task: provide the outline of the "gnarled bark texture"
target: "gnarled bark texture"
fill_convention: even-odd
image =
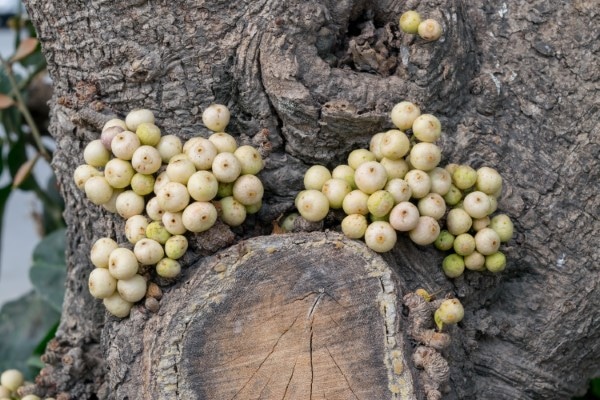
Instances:
[[[61,326],[45,357],[48,365],[38,380],[38,390],[64,399],[219,398],[434,398],[437,389],[447,399],[564,399],[584,390],[588,378],[600,374],[599,262],[600,168],[600,11],[595,2],[546,0],[499,2],[384,0],[258,1],[26,0],[27,8],[37,28],[55,86],[51,131],[58,144],[54,164],[67,205],[69,276]],[[98,137],[100,127],[108,118],[142,106],[153,110],[164,132],[186,138],[209,133],[201,124],[201,111],[212,102],[227,104],[234,115],[228,131],[242,142],[273,147],[261,177],[267,189],[263,210],[243,228],[232,231],[222,225],[200,237],[187,257],[184,277],[165,289],[158,313],[152,315],[145,305],[136,306],[130,318],[120,321],[106,315],[102,305],[87,294],[88,254],[92,242],[103,235],[123,239],[123,221],[86,201],[71,179],[86,143]],[[516,237],[508,244],[508,270],[498,275],[470,273],[451,281],[439,269],[442,254],[401,241],[392,251],[379,257],[357,244],[332,234],[300,234],[290,237],[247,238],[269,233],[273,220],[291,208],[305,169],[314,162],[333,166],[343,161],[351,149],[366,145],[372,134],[391,127],[388,115],[393,103],[408,99],[441,118],[445,134],[441,142],[445,161],[493,166],[505,177],[505,190],[498,206],[516,221]],[[409,316],[400,313],[410,302],[401,298],[418,287],[459,297],[467,309],[464,321],[451,332],[451,345],[439,353],[417,345]],[[411,8],[444,24],[443,39],[429,43],[397,31],[397,16]],[[380,312],[381,293],[390,295],[396,309],[393,349],[382,337],[389,316]],[[389,277],[389,286],[377,286],[369,267]],[[349,268],[340,270],[328,257],[338,257]],[[214,273],[214,264],[221,256],[225,261],[220,272]],[[435,383],[449,369],[449,385]],[[234,336],[247,325],[252,336]],[[242,271],[253,271],[262,276],[244,276]],[[259,255],[255,265],[246,253]]]

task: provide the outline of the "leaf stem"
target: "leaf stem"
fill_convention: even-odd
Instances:
[[[38,150],[42,157],[43,157],[49,162],[51,161],[51,157],[43,144],[41,140],[41,134],[27,107],[19,89],[19,86],[14,77],[10,63],[0,56],[0,63],[4,69],[11,85],[13,94],[14,94],[17,105],[30,129]]]

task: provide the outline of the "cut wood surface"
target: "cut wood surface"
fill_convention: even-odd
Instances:
[[[338,234],[315,233],[265,236],[244,241],[190,268],[180,282],[162,297],[160,310],[152,315],[142,306],[135,309],[130,320],[112,320],[107,327],[110,334],[106,339],[109,365],[120,365],[123,352],[131,352],[126,368],[109,368],[110,386],[116,388],[113,397],[121,399],[137,395],[145,399],[380,399],[414,398],[413,377],[403,358],[407,350],[401,319],[400,294],[394,274],[385,262],[359,242],[348,240]],[[133,339],[129,333],[142,322],[144,328]]]

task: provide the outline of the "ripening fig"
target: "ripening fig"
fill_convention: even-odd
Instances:
[[[321,190],[325,182],[332,179],[332,175],[328,169],[324,166],[320,165],[312,165],[306,172],[304,176],[304,185],[305,189]]]
[[[293,212],[285,216],[281,221],[280,226],[283,231],[287,233],[288,232],[292,232],[294,229],[294,225],[296,220],[300,215],[299,213]]]
[[[130,185],[132,190],[137,194],[141,196],[147,195],[153,192],[155,181],[154,175],[149,174],[135,173],[131,179]]]
[[[474,238],[477,251],[485,256],[490,255],[497,252],[499,248],[501,243],[499,235],[491,228],[483,228],[476,233]]]
[[[490,224],[490,228],[494,230],[498,235],[502,243],[503,242],[507,242],[512,238],[514,229],[513,224],[509,216],[505,214],[498,214],[492,218]]]
[[[466,212],[473,218],[482,218],[488,215],[491,207],[489,196],[482,192],[478,191],[474,191],[466,195],[463,201],[463,207]]]
[[[166,212],[162,209],[161,209],[158,203],[158,198],[154,197],[150,199],[146,205],[146,212],[149,218],[154,221],[162,221],[162,215]]]
[[[454,240],[453,247],[454,251],[461,256],[467,256],[475,251],[476,243],[474,237],[468,233],[463,233],[456,236]]]
[[[130,131],[135,132],[140,124],[145,123],[155,123],[155,118],[151,110],[145,109],[132,109],[127,115],[125,119],[125,124],[126,122],[127,127]]]
[[[88,199],[93,203],[97,205],[101,205],[109,201],[113,193],[113,189],[104,176],[92,176],[85,182],[84,187],[85,192]]]
[[[342,232],[349,238],[354,239],[359,239],[363,237],[366,231],[368,224],[367,220],[365,216],[360,214],[349,214],[342,220],[341,225]]]
[[[162,244],[155,240],[147,238],[143,238],[138,241],[135,245],[133,251],[138,262],[143,265],[153,265],[155,264],[164,257],[164,250]]]
[[[163,163],[167,164],[174,155],[181,154],[183,150],[183,146],[181,140],[177,136],[173,135],[166,135],[161,137],[156,147],[161,157]]]
[[[417,244],[422,246],[426,245],[431,244],[435,241],[438,236],[440,232],[440,227],[438,222],[434,218],[427,216],[421,216],[418,220],[417,224],[415,228],[409,231],[409,236],[412,241]]]
[[[113,277],[117,279],[127,279],[133,277],[138,271],[138,261],[133,251],[126,248],[117,248],[111,252],[109,257],[108,270]]]
[[[86,163],[94,167],[103,167],[109,161],[110,157],[110,153],[105,147],[99,139],[91,141],[87,144],[84,150],[83,156]]]
[[[161,137],[161,133],[160,129],[152,123],[148,122],[143,122],[137,126],[135,132],[139,139],[142,146],[143,145],[156,146],[159,142]]]
[[[225,105],[217,104],[212,104],[203,111],[202,116],[202,120],[204,125],[210,130],[216,132],[223,132],[228,124],[230,120],[230,112]]]
[[[439,220],[445,215],[446,211],[446,205],[444,199],[439,194],[435,193],[429,193],[424,197],[418,200],[417,204],[419,211],[420,215],[425,215],[430,216],[437,220]]]
[[[125,300],[116,292],[114,294],[104,299],[103,298],[103,303],[108,312],[117,317],[122,318],[127,317],[130,313],[133,304]]]
[[[107,237],[103,237],[95,241],[91,249],[90,254],[90,259],[93,265],[98,268],[108,268],[109,259],[110,253],[114,250],[118,248],[118,244],[112,239]]]
[[[77,167],[74,172],[73,177],[76,185],[79,189],[83,190],[86,182],[90,177],[95,176],[101,176],[103,175],[101,171],[90,165],[84,164]]]
[[[324,183],[321,191],[327,198],[329,202],[329,207],[332,209],[338,209],[342,207],[343,201],[344,199],[352,190],[350,186],[345,180],[332,178],[328,180]]]
[[[410,162],[414,168],[419,169],[425,171],[430,171],[434,169],[438,165],[441,160],[441,152],[440,148],[436,145],[432,143],[424,142],[420,142],[413,146],[410,152]]]
[[[179,235],[183,234],[187,231],[182,221],[182,212],[165,212],[162,217],[162,221],[165,228],[170,234],[175,235]]]
[[[494,169],[489,167],[482,167],[477,170],[476,189],[489,195],[493,195],[494,194],[502,189],[502,178],[498,172]]]
[[[417,34],[419,25],[421,22],[421,18],[419,13],[415,11],[411,10],[402,14],[399,20],[399,25],[402,31],[409,34]],[[392,120],[394,120],[393,115],[392,111]]]
[[[220,216],[222,221],[228,225],[233,227],[241,225],[245,221],[247,214],[245,206],[236,200],[233,196],[229,196],[224,198],[219,201],[221,207]]]
[[[455,324],[461,321],[464,317],[464,309],[462,305],[458,299],[447,299],[442,302],[437,310],[436,309],[435,315],[436,323],[438,320],[443,324]]]
[[[472,225],[472,220],[468,213],[462,209],[458,208],[452,208],[449,212],[446,218],[446,224],[448,231],[454,235],[457,235],[468,232]]]
[[[424,171],[417,169],[413,169],[408,171],[404,178],[411,190],[411,194],[414,199],[419,199],[425,196],[430,192],[431,186],[431,180],[428,174]]]
[[[371,214],[376,217],[383,217],[387,215],[391,211],[395,204],[393,196],[385,190],[378,190],[369,196],[367,203],[368,209]]]
[[[183,210],[182,217],[182,221],[187,230],[194,232],[202,232],[208,230],[215,224],[218,214],[214,205],[209,202],[202,202],[198,201],[190,204]]]
[[[485,266],[488,271],[495,273],[500,272],[504,270],[506,266],[506,259],[505,255],[501,252],[497,252],[490,255],[485,256]]]
[[[245,205],[246,212],[248,215],[252,214],[256,214],[261,209],[262,205],[262,200],[258,202],[253,204]]]
[[[124,120],[118,118],[114,118],[109,120],[103,125],[102,131],[104,131],[112,127],[119,127],[123,129],[121,130],[127,130],[127,126]]]
[[[188,246],[188,241],[185,236],[179,235],[174,235],[167,240],[164,246],[165,255],[169,258],[176,260],[180,258],[184,255],[187,250]]]
[[[168,183],[171,181],[169,180],[166,170],[160,173],[159,173],[155,180],[153,192],[157,195],[161,189]]]
[[[43,400],[38,396],[33,394],[29,394],[24,396],[19,400]],[[44,399],[47,400],[49,399]]]
[[[372,136],[369,143],[369,151],[371,151],[375,156],[377,161],[380,161],[383,157],[380,146],[381,146],[381,141],[385,133],[386,132],[379,132]]]
[[[485,258],[482,254],[475,250],[474,252],[464,257],[464,263],[466,268],[473,271],[481,271],[485,270]]]
[[[348,157],[348,165],[355,170],[359,167],[358,166],[364,163],[372,161],[376,161],[376,155],[370,151],[365,149],[356,149],[351,151]]]
[[[3,386],[0,385],[0,399],[3,400],[11,400],[11,394],[13,392]]]
[[[216,197],[221,198],[227,197],[233,195],[233,186],[234,182],[225,183],[223,182],[218,182],[217,186],[217,192]],[[196,200],[201,201],[203,200],[196,199]],[[187,190],[190,190],[189,186]]]
[[[239,147],[233,152],[235,156],[239,161],[241,165],[241,175],[245,175],[249,174],[254,175],[258,174],[264,167],[264,161],[261,156],[257,149],[252,146],[248,145],[244,145]]]
[[[103,299],[110,296],[115,292],[117,285],[117,279],[114,278],[107,269],[103,268],[95,268],[90,274],[88,280],[88,287],[91,295],[96,298]]]
[[[460,276],[463,274],[465,266],[463,256],[454,253],[445,257],[442,264],[442,268],[445,275],[450,278],[455,278]]]
[[[104,170],[104,176],[110,185],[114,188],[124,188],[130,185],[132,179],[135,173],[134,169],[129,161],[122,160],[118,158],[114,158],[106,163]]]
[[[225,132],[218,132],[211,134],[207,139],[214,144],[217,149],[218,153],[223,153],[225,152],[230,153],[234,153],[238,146],[235,138],[229,134]]]
[[[15,369],[9,369],[2,372],[0,376],[0,385],[5,388],[13,392],[17,390],[19,387],[23,385],[25,381],[23,374],[19,371]]]
[[[378,190],[383,189],[387,181],[387,175],[384,167],[379,162],[373,161],[369,161],[359,165],[356,169],[354,177],[357,188],[368,194],[371,194]]]
[[[407,232],[415,229],[419,221],[420,215],[417,207],[412,203],[407,201],[403,201],[394,206],[390,213],[389,218],[389,222],[393,228],[399,231]]]
[[[264,193],[264,188],[259,178],[254,175],[241,175],[234,183],[233,188],[233,197],[243,205],[250,205],[261,201]]]
[[[165,257],[156,264],[156,271],[158,275],[164,278],[174,278],[178,276],[181,271],[181,267],[180,263],[176,260]]]
[[[171,235],[165,227],[162,221],[162,216],[160,221],[153,221],[149,223],[146,229],[146,238],[154,240],[161,244],[165,243]]]
[[[300,191],[296,198],[296,206],[301,216],[308,221],[316,222],[324,219],[329,211],[329,201],[323,193],[314,189]]]
[[[438,140],[441,136],[441,124],[438,118],[430,114],[422,114],[415,119],[412,126],[413,135],[420,141],[423,142],[433,143]]]
[[[138,172],[144,174],[152,174],[158,171],[162,164],[162,160],[160,155],[158,151],[154,147],[146,145],[142,145],[135,150],[132,156],[131,160],[131,164],[134,169]]]
[[[405,156],[409,152],[410,146],[410,142],[408,138],[405,133],[399,130],[388,130],[384,135],[381,140],[380,149],[383,157],[393,160],[398,160]]]
[[[369,224],[365,232],[365,236],[364,237],[366,245],[373,250],[377,252],[386,252],[392,249],[396,243],[397,239],[397,234],[393,227],[388,222],[382,221],[376,221]]]
[[[394,106],[390,114],[391,119],[393,123],[399,130],[404,131],[411,129],[415,120],[421,113],[419,107],[412,103],[407,101],[402,101]],[[407,18],[414,21],[412,17],[416,14],[419,22],[420,18],[416,12],[412,11],[408,11],[401,17],[400,22],[402,28],[402,20],[407,14]],[[416,25],[412,33],[416,33]]]
[[[197,137],[187,143],[193,143],[187,147],[184,144],[184,152],[195,166],[197,170],[209,170],[212,166],[214,159],[217,154],[217,149],[213,143],[207,139]]]
[[[492,214],[497,210],[498,202],[497,198],[496,197],[492,195],[488,195],[488,197],[490,204],[490,208],[488,212],[488,214]]]
[[[134,132],[128,131],[122,131],[115,136],[111,142],[111,149],[114,156],[123,160],[131,160],[132,157],[135,151],[141,144],[138,137]]]
[[[186,186],[177,182],[168,182],[158,191],[157,196],[158,204],[163,211],[176,212],[183,210],[189,203],[190,195]]]
[[[125,227],[125,234],[127,239],[130,243],[135,244],[140,240],[146,237],[146,230],[149,223],[146,217],[142,215],[134,215],[126,220]]]
[[[404,159],[392,160],[384,157],[380,161],[381,165],[385,168],[388,178],[388,179],[403,178],[410,169],[408,163]]]
[[[172,158],[169,162],[167,166],[165,171],[167,176],[171,182],[177,182],[186,185],[189,179],[196,171],[195,167],[191,160],[186,157],[182,157],[178,158]]]
[[[356,189],[356,185],[354,179],[354,174],[355,172],[353,168],[346,164],[342,164],[335,167],[331,172],[332,178],[345,180],[349,184],[352,189]]]
[[[431,192],[439,194],[443,196],[447,194],[451,188],[452,180],[450,173],[443,168],[437,167],[427,172],[431,180]]]
[[[433,19],[427,19],[423,21],[418,25],[418,35],[423,39],[427,41],[432,41],[436,40],[440,38],[442,34],[442,28],[439,22]]]
[[[122,299],[129,302],[134,303],[144,298],[147,288],[146,278],[145,280],[141,275],[137,274],[131,278],[123,280],[118,280],[117,285],[117,290]]]
[[[220,185],[215,176],[209,171],[198,171],[189,178],[187,185],[187,190],[192,198],[197,201],[210,201],[217,196]],[[231,184],[231,195],[233,192],[233,184]]]
[[[489,227],[491,221],[489,217],[490,216],[486,216],[482,218],[473,219],[472,225],[472,229],[477,232],[485,228]]]
[[[117,199],[120,194],[124,192],[124,189],[118,189],[114,188],[111,197],[107,202],[102,204],[102,207],[111,213],[117,214],[116,201]]]
[[[471,167],[467,165],[459,165],[452,174],[453,184],[459,189],[463,190],[468,189],[475,185],[477,178],[477,172]]]
[[[111,150],[111,143],[113,138],[119,133],[125,130],[125,129],[119,126],[112,126],[102,131],[100,138],[100,140],[104,146],[107,150]]]
[[[354,214],[367,215],[369,212],[367,202],[368,204],[369,195],[365,193],[360,190],[353,190],[346,195],[343,200],[342,205],[344,212],[348,215]]]
[[[132,190],[126,190],[117,196],[116,202],[115,204],[117,212],[123,218],[127,219],[135,215],[141,214],[144,210],[145,206],[145,202],[144,197],[137,194]]]
[[[438,250],[447,251],[453,248],[453,244],[454,242],[455,236],[450,233],[449,231],[445,230],[441,230],[440,234],[439,234],[434,243],[434,245]]]
[[[395,203],[397,204],[404,201],[408,201],[412,196],[412,191],[410,187],[407,182],[403,179],[399,178],[394,178],[389,180],[388,181],[384,189],[390,193],[394,199]]]
[[[219,182],[233,182],[240,176],[241,172],[241,164],[238,160],[233,153],[225,152],[221,152],[216,155],[213,162],[212,167],[212,172]]]
[[[451,184],[449,189],[447,193],[443,195],[443,197],[447,205],[451,206],[455,206],[456,205],[461,201],[462,197],[462,192],[457,187],[452,184]]]

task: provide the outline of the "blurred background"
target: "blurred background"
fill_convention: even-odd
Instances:
[[[8,198],[5,206],[1,232],[0,247],[0,306],[9,300],[13,300],[31,290],[32,286],[29,279],[29,271],[33,249],[41,238],[38,223],[38,218],[41,208],[41,203],[35,194],[30,191],[14,190]],[[0,0],[0,56],[6,60],[14,53],[17,37],[17,31],[9,26],[10,19],[25,12],[20,0]],[[38,162],[35,166],[35,174],[41,182],[47,182],[52,174],[48,164],[44,162]],[[4,170],[0,175],[0,187],[4,187],[11,182],[10,171]],[[23,74],[27,71],[23,66],[15,65],[15,73]],[[0,138],[6,138],[4,124],[0,124]],[[8,149],[4,148],[4,156],[6,158]],[[22,30],[21,34],[26,36],[26,32]],[[50,84],[49,79],[45,83]],[[44,141],[49,142],[49,138]]]

